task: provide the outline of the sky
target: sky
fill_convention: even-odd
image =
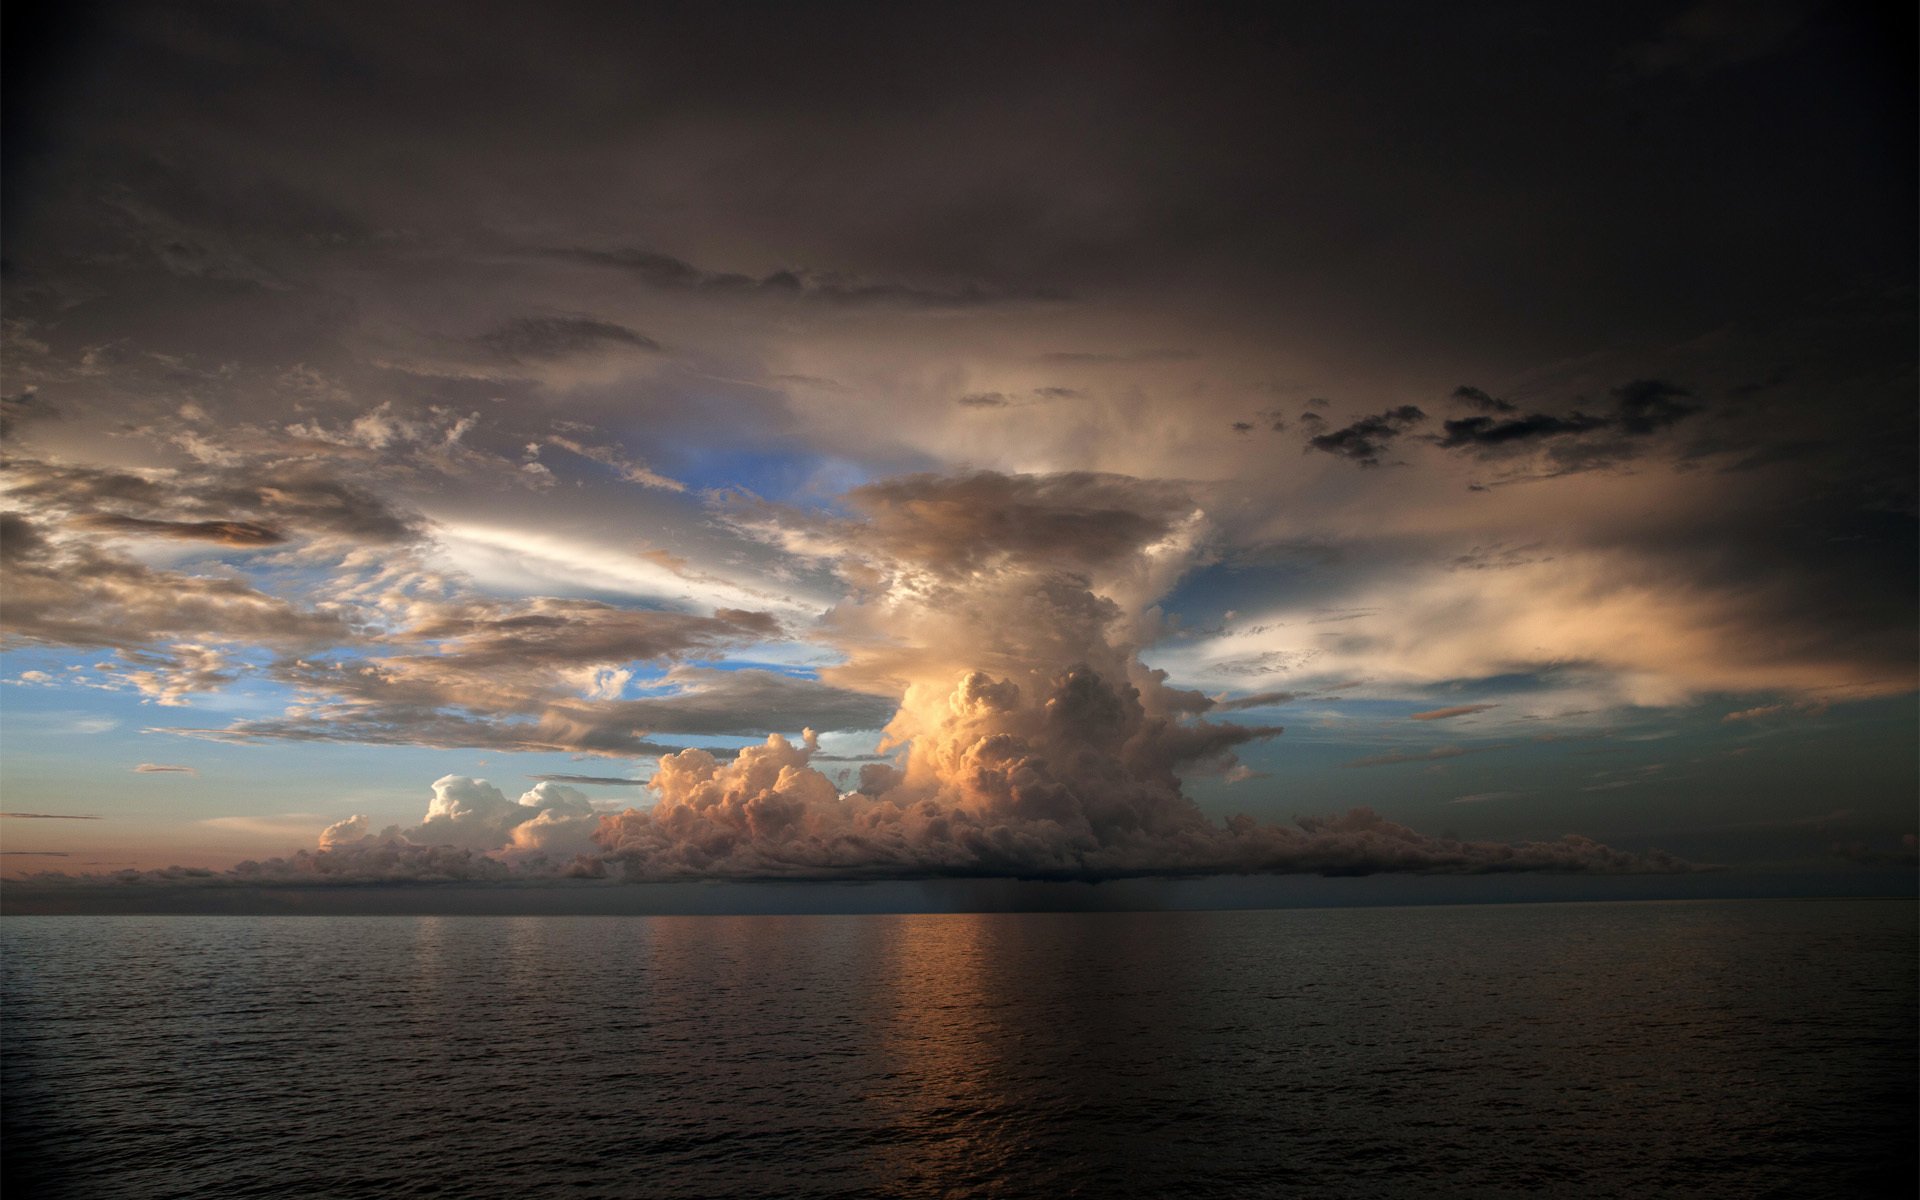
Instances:
[[[639,880],[877,881],[1399,876],[1801,878],[1807,891],[1912,886],[1916,819],[1915,100],[1911,17],[1853,4],[1691,3],[1353,5],[91,4],[9,6],[5,72],[0,730],[1,874],[61,887],[443,882],[581,888]]]

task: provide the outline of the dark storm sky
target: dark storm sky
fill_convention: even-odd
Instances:
[[[230,863],[406,824],[475,853],[608,853],[587,836],[599,813],[678,794],[580,781],[646,778],[661,752],[821,733],[810,770],[849,792],[891,722],[906,792],[1010,837],[1012,817],[943,774],[985,727],[946,698],[968,670],[1019,683],[1023,699],[988,722],[1064,772],[1038,699],[1077,663],[1137,689],[1135,721],[1181,729],[1183,794],[1139,774],[1147,825],[1171,803],[1276,820],[1367,805],[1398,826],[1503,842],[1587,833],[1621,847],[1771,864],[1911,861],[1915,772],[1915,39],[1910,15],[1858,4],[1701,3],[1551,5],[13,5],[7,16],[4,248],[10,807],[107,819],[7,823],[12,865]],[[916,831],[874,863],[933,863]],[[1095,816],[1086,833],[1073,854],[1121,852]]]

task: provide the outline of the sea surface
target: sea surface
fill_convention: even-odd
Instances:
[[[1624,903],[1235,912],[701,917],[10,917],[0,923],[5,1183],[9,1194],[46,1197],[1469,1196],[1912,1196],[1916,1138],[1916,908],[1905,900]]]

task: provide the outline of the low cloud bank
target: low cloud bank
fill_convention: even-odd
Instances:
[[[1128,788],[1087,792],[1003,735],[987,733],[969,745],[953,785],[928,792],[891,763],[867,763],[856,790],[843,792],[810,764],[818,745],[810,733],[798,743],[776,734],[725,762],[697,748],[664,757],[649,787],[658,797],[653,806],[598,814],[578,790],[544,781],[514,801],[485,781],[450,775],[435,782],[427,813],[418,825],[372,831],[365,815],[348,818],[324,830],[316,848],[219,871],[181,867],[80,876],[50,873],[30,877],[36,885],[259,885],[711,880],[856,880],[971,877],[1095,881],[1134,877],[1245,874],[1488,874],[1522,872],[1589,874],[1679,873],[1698,869],[1666,853],[1630,854],[1575,834],[1551,842],[1478,842],[1425,835],[1367,809],[1273,825],[1242,816],[1214,822],[1183,796]],[[970,724],[1011,698],[991,681],[970,676],[955,692],[957,724]],[[1092,685],[1069,679],[1049,701],[1052,705]]]

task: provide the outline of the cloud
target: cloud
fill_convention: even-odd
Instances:
[[[1792,702],[1785,702],[1726,713],[1721,720],[1729,724],[1793,717],[1813,717],[1825,714],[1830,704],[1823,699],[1814,698]]]
[[[1380,457],[1400,435],[1426,418],[1426,414],[1414,405],[1403,405],[1375,415],[1364,417],[1338,430],[1309,437],[1307,448],[1346,458],[1364,467],[1380,466]],[[1310,414],[1302,414],[1302,421],[1308,421]]]
[[[1666,428],[1701,411],[1702,407],[1687,389],[1659,379],[1639,379],[1612,390],[1614,409],[1613,420],[1628,434],[1643,436]]]
[[[60,410],[30,388],[10,396],[0,396],[0,439],[9,436],[17,429],[33,421],[59,418]]]
[[[1686,869],[1671,857],[1625,855],[1584,838],[1511,845],[1426,837],[1364,809],[1329,818],[1304,818],[1292,826],[1264,825],[1241,817],[1217,826],[1189,808],[1130,808],[1107,797],[1062,795],[1058,777],[1025,778],[990,745],[976,745],[969,765],[984,770],[966,801],[948,806],[914,798],[910,785],[891,781],[879,797],[839,793],[806,764],[811,747],[773,739],[723,767],[692,752],[664,763],[656,781],[660,804],[604,817],[600,840],[628,878],[881,878],[950,875],[1009,875],[1027,878],[1095,879],[1147,874],[1282,872],[1358,875],[1387,871],[1466,873],[1537,870],[1624,872]]]
[[[621,699],[637,665],[721,653],[784,634],[771,614],[725,607],[703,614],[622,607],[591,600],[545,597],[515,602],[465,595],[420,569],[406,554],[358,559],[361,574],[339,569],[330,587],[304,604],[262,591],[236,572],[165,570],[110,552],[92,539],[100,527],[153,529],[152,518],[97,517],[85,507],[106,503],[157,509],[189,499],[254,500],[302,524],[317,505],[334,513],[311,524],[372,534],[370,542],[333,551],[349,560],[386,536],[354,516],[361,492],[311,479],[241,487],[234,472],[220,472],[212,487],[177,476],[76,471],[30,464],[10,480],[36,513],[0,517],[0,553],[7,558],[9,601],[0,618],[9,641],[112,648],[116,657],[96,665],[107,686],[131,688],[161,706],[185,706],[193,695],[229,687],[246,670],[302,690],[303,698],[287,716],[237,722],[227,730],[193,730],[195,736],[245,741],[269,738],[542,749],[633,755],[671,751],[639,733],[654,723],[669,731],[760,735],[768,728],[844,728],[849,720],[871,727],[886,717],[878,701],[815,684],[756,673],[671,674],[648,696]],[[238,657],[241,643],[271,654],[264,666]],[[679,716],[673,696],[684,698],[688,715]],[[583,453],[594,448],[557,438]]]
[[[586,786],[646,786],[647,780],[630,778],[561,773],[543,773],[529,777],[539,781],[548,781],[562,784]]]
[[[434,782],[433,795],[424,820],[399,835],[415,844],[490,851],[509,846],[524,849],[552,849],[564,844],[591,849],[590,833],[597,827],[597,814],[582,792],[554,781],[541,781],[512,802],[488,781],[449,774]],[[323,845],[336,848],[354,834],[364,837],[366,831],[349,822],[332,827],[323,836]]]
[[[956,400],[957,404],[963,407],[980,409],[991,408],[1001,408],[1009,406],[1012,402],[1004,393],[994,392],[980,392],[962,395]]]
[[[599,601],[538,597],[519,603],[473,600],[417,607],[418,617],[403,633],[406,641],[435,643],[438,657],[454,659],[461,671],[509,671],[579,665],[659,660],[694,653],[714,653],[726,647],[777,637],[783,630],[769,613],[721,608],[710,615],[620,607]]]
[[[1483,389],[1469,385],[1461,385],[1454,390],[1452,398],[1462,401],[1482,410],[1490,412],[1509,413],[1516,411],[1516,406],[1507,401],[1493,397]]]
[[[973,281],[943,288],[867,279],[841,273],[796,269],[781,270],[757,277],[739,273],[707,271],[670,255],[635,247],[597,248],[550,248],[539,252],[548,257],[617,270],[655,289],[689,292],[712,297],[738,297],[815,302],[834,306],[870,306],[935,309],[967,309],[1039,302],[1056,302],[1071,298],[1063,291],[1047,288],[1003,288]]]
[[[1295,692],[1281,691],[1267,691],[1234,698],[1218,697],[1213,699],[1211,711],[1226,712],[1241,711],[1288,704],[1299,698]]]
[[[664,758],[649,783],[658,803],[605,816],[598,838],[608,865],[627,878],[749,877],[860,878],[950,874],[1066,878],[1243,870],[1360,873],[1377,869],[1470,870],[1630,862],[1584,844],[1551,850],[1444,846],[1364,812],[1285,828],[1238,818],[1223,825],[1206,818],[1180,788],[1180,773],[1197,769],[1245,779],[1232,751],[1282,731],[1196,719],[1213,701],[1175,688],[1138,660],[1135,616],[1190,564],[1206,543],[1204,517],[1183,489],[1112,476],[977,474],[960,477],[915,476],[857,489],[847,499],[856,517],[781,524],[763,509],[747,511],[768,536],[833,561],[858,591],[829,615],[828,628],[848,660],[831,678],[894,683],[902,698],[881,746],[905,749],[901,763],[868,763],[855,792],[844,792],[813,765],[818,743],[773,736],[724,763],[697,748]]]
[[[131,772],[144,774],[157,773],[180,773],[198,775],[198,770],[194,767],[185,765],[158,763],[147,763],[143,762],[131,768]]]
[[[282,664],[278,676],[303,688],[312,699],[293,716],[239,721],[219,729],[172,728],[168,732],[221,742],[322,741],[573,753],[632,758],[676,751],[648,735],[760,736],[768,729],[796,729],[812,723],[829,730],[870,729],[882,724],[894,709],[889,698],[771,671],[672,667],[653,685],[659,694],[626,699],[567,696],[568,677],[554,668],[565,660],[507,657],[487,667],[452,655],[395,657],[324,664]]]
[[[1646,472],[1635,486],[1666,497],[1616,519],[1569,495],[1552,502],[1543,494],[1507,513],[1498,538],[1483,525],[1440,538],[1357,535],[1315,562],[1308,591],[1296,591],[1289,573],[1286,594],[1224,627],[1156,648],[1154,662],[1211,691],[1221,686],[1314,692],[1325,679],[1369,678],[1387,695],[1429,696],[1465,681],[1484,681],[1473,695],[1500,700],[1505,676],[1535,675],[1530,711],[1692,704],[1718,694],[1771,694],[1771,703],[1895,694],[1913,687],[1913,526],[1911,517],[1850,518],[1801,500],[1734,511],[1700,502],[1711,483],[1694,474]],[[1334,628],[1310,626],[1332,599],[1367,614]],[[1537,541],[1546,511],[1586,523]],[[1617,476],[1565,485],[1610,491]]]
[[[1240,817],[1216,824],[1188,805],[1170,808],[1137,792],[1131,802],[1096,793],[1072,795],[1072,783],[1031,758],[1017,766],[1004,743],[974,745],[969,764],[980,769],[949,804],[918,792],[909,778],[880,763],[862,768],[860,791],[843,793],[809,764],[817,746],[810,735],[797,744],[775,734],[726,765],[698,749],[667,757],[650,785],[659,795],[654,806],[596,815],[580,793],[545,781],[513,802],[485,781],[450,775],[435,782],[427,815],[417,826],[373,832],[362,814],[326,827],[313,851],[241,864],[227,873],[180,867],[97,876],[36,875],[31,881],[44,885],[198,886],[590,880],[781,879],[847,880],[943,877],[1001,877],[1090,881],[1141,876],[1270,873],[1352,876],[1391,872],[1431,874],[1680,872],[1695,868],[1665,853],[1628,854],[1575,834],[1547,842],[1479,842],[1424,835],[1363,808],[1279,826]],[[995,705],[1011,699],[974,680],[968,702]]]
[[[643,463],[625,456],[619,448],[588,444],[573,438],[552,434],[544,440],[544,445],[556,447],[612,468],[623,481],[675,492],[685,492],[685,484],[657,473]]]
[[[232,547],[264,546],[281,544],[288,540],[281,532],[268,526],[248,521],[208,521],[186,522],[155,520],[107,514],[90,514],[79,522],[86,527],[110,533],[136,534],[190,541],[208,541]]]
[[[78,528],[243,546],[277,544],[293,536],[345,538],[357,544],[396,544],[416,540],[423,532],[419,520],[358,485],[341,480],[313,463],[234,464],[136,472],[81,465],[14,459],[4,462],[4,487],[9,502],[19,513],[50,529],[71,520]],[[397,436],[377,411],[363,416],[354,438],[375,449]],[[283,454],[290,448],[284,435],[278,445]]]
[[[332,644],[352,639],[346,620],[338,613],[312,610],[261,591],[236,576],[191,574],[148,566],[80,542],[48,539],[39,525],[13,514],[0,515],[0,560],[4,560],[8,581],[8,602],[0,617],[0,629],[8,640],[141,651],[156,642],[200,643],[236,639],[289,646]]]
[[[99,816],[66,814],[53,814],[29,812],[0,812],[0,818],[21,819],[85,820],[101,820]]]
[[[1632,443],[1665,430],[1704,410],[1687,389],[1659,379],[1638,379],[1611,390],[1608,410],[1596,415],[1577,411],[1562,415],[1541,413],[1513,416],[1514,406],[1487,396],[1482,390],[1464,386],[1454,394],[1486,407],[1502,415],[1482,415],[1446,420],[1436,443],[1444,449],[1471,451],[1484,457],[1543,446],[1559,471],[1576,471],[1606,466],[1639,453]]]
[[[359,843],[337,842],[315,851],[301,851],[291,856],[245,861],[229,872],[199,874],[175,869],[159,872],[125,872],[105,878],[125,885],[146,886],[177,884],[367,884],[390,883],[497,883],[513,878],[513,869],[499,860],[470,850],[441,846],[421,846],[394,839],[369,838]]]
[[[28,632],[152,656],[87,676],[161,703],[215,688],[298,692],[287,713],[222,707],[218,719],[275,717],[283,735],[655,752],[682,746],[609,705],[692,698],[693,682],[648,690],[660,663],[737,657],[739,643],[665,660],[509,659],[462,672],[460,647],[416,640],[405,597],[307,549],[329,535],[383,570],[434,532],[407,509],[566,537],[598,522],[609,562],[640,538],[708,564],[751,555],[807,601],[717,600],[779,613],[789,645],[753,657],[835,663],[821,684],[929,719],[971,669],[1038,695],[1079,663],[1173,723],[1279,713],[1185,707],[1173,685],[1316,691],[1324,678],[1368,677],[1373,697],[1440,695],[1433,682],[1554,668],[1550,684],[1611,701],[1675,702],[1727,683],[1752,696],[1911,675],[1911,400],[1910,244],[1913,226],[1875,153],[1891,77],[1865,17],[1825,5],[1806,54],[1767,61],[1771,8],[1686,2],[1648,15],[1554,9],[1544,31],[1421,11],[1388,43],[1350,22],[1276,21],[1102,22],[1080,29],[1066,10],[1006,16],[981,8],[938,18],[898,5],[848,31],[795,10],[742,24],[723,10],[625,6],[596,21],[469,22],[460,73],[435,70],[415,21],[367,23],[317,8],[163,29],[138,22],[79,52],[93,102],[23,106],[47,131],[8,218],[8,391],[55,399],[66,418],[14,426],[36,451],[197,468],[116,470],[130,490],[24,516],[64,558],[69,538],[153,571],[124,583],[178,599],[152,639],[147,604],[96,603],[85,571]],[[743,545],[697,509],[704,487],[736,481],[864,524],[833,482],[958,464],[1046,471],[1079,467],[1177,479],[1204,519],[1135,495],[1089,505],[1137,522],[1114,556],[988,532],[991,549],[806,555]],[[1221,653],[1253,674],[1150,679],[1126,659],[1145,642],[1155,581],[1257,541],[1337,537],[1348,561],[1231,580],[1240,607],[1379,608],[1339,627],[1298,625]],[[1310,458],[1290,472],[1220,432],[1271,401],[1291,420],[1309,395],[1379,397],[1311,430],[1317,436],[1412,398],[1435,417],[1372,449],[1377,465],[1418,457],[1423,471],[1364,471]],[[1725,446],[1683,481],[1660,469],[1464,497],[1496,460],[1533,479],[1621,453],[1690,452]],[[1568,420],[1581,413],[1619,424],[1409,450],[1446,417]],[[244,584],[319,621],[253,641],[241,599],[200,596],[194,576]],[[1544,537],[1557,561],[1436,581],[1432,560]],[[521,591],[620,596],[589,549],[514,579]],[[952,405],[962,391],[1085,384],[1088,401],[975,413]],[[385,506],[268,503],[305,462]],[[1655,81],[1596,97],[1595,63],[1636,40]],[[965,297],[970,271],[999,297],[1054,287],[1098,304],[928,307]],[[1303,87],[1378,100],[1281,113],[1266,82],[1307,72]],[[1481,164],[1517,162],[1514,146],[1554,148],[1524,159],[1526,204],[1487,197]],[[1684,381],[1706,409],[1680,419],[1672,396],[1607,394],[1635,372]],[[252,549],[155,525],[255,525],[287,540]],[[447,557],[406,587],[438,604],[465,589]],[[1787,363],[1794,382],[1748,397],[1739,423],[1722,397]],[[839,697],[818,691],[775,712],[791,732]],[[1189,616],[1224,582],[1210,571],[1166,602]],[[515,479],[534,442],[554,487],[536,496]],[[448,440],[510,459],[505,479],[449,452]],[[614,482],[627,469],[687,480],[687,494]],[[234,120],[197,121],[207,89],[237,97]],[[1520,107],[1460,81],[1495,78],[1541,101]],[[858,540],[825,520],[788,523],[796,539]],[[1746,63],[1696,96],[1683,72]],[[524,121],[484,119],[499,95],[524,101]],[[384,516],[403,527],[382,542],[351,527]],[[481,339],[540,363],[516,376]],[[558,430],[555,418],[594,423],[628,441]],[[646,590],[670,607],[718,589]],[[312,86],[346,59],[356,87]],[[1085,136],[1089,112],[1127,136]],[[659,356],[607,329],[671,345]],[[229,473],[244,504],[216,503]],[[780,383],[801,372],[840,391]]]
[[[1442,761],[1475,753],[1504,748],[1500,746],[1475,746],[1446,745],[1423,751],[1394,751],[1372,756],[1366,756],[1343,763],[1342,767],[1357,768],[1396,765],[1409,763]]]
[[[622,325],[586,317],[531,317],[515,319],[479,337],[480,343],[493,353],[516,362],[553,360],[602,350],[633,350],[658,353],[662,348],[655,340]]]
[[[234,682],[246,665],[236,663],[223,650],[194,643],[176,643],[163,652],[121,648],[116,651],[116,660],[96,663],[94,669],[138,692],[149,701],[163,707],[185,707],[194,694],[217,691]]]
[[[1496,704],[1482,703],[1446,707],[1411,714],[1410,719],[1418,721],[1428,721],[1454,718],[1484,712],[1500,706]]]
[[[319,814],[306,812],[233,815],[201,819],[198,824],[218,829],[238,832],[259,837],[286,838],[311,836],[311,830],[326,819]]]
[[[860,516],[854,523],[824,522],[794,511],[751,506],[735,514],[745,529],[793,550],[836,561],[863,560],[949,576],[981,570],[1057,567],[1065,570],[1100,569],[1129,562],[1155,542],[1176,535],[1178,525],[1198,515],[1198,507],[1182,485],[1093,472],[1022,475],[976,472],[949,476],[923,474],[895,478],[855,488],[844,499]]]
[[[521,873],[630,879],[743,878],[863,879],[956,876],[1086,879],[1230,872],[1629,871],[1683,869],[1677,859],[1622,854],[1583,838],[1512,845],[1427,837],[1365,810],[1282,825],[1208,818],[1182,790],[1181,775],[1197,771],[1249,781],[1234,751],[1282,730],[1201,719],[1216,702],[1176,687],[1138,658],[1149,606],[1203,553],[1209,536],[1204,513],[1182,487],[1104,475],[1012,476],[981,472],[959,477],[912,476],[854,489],[841,516],[746,505],[732,519],[830,564],[852,587],[822,626],[845,660],[817,681],[765,671],[675,665],[660,680],[664,695],[590,703],[543,696],[538,717],[519,724],[440,711],[447,671],[484,674],[510,699],[530,660],[592,660],[599,644],[564,618],[626,622],[635,615],[553,604],[432,610],[411,628],[457,650],[400,670],[389,661],[316,674],[384,720],[398,710],[423,720],[459,721],[531,744],[631,755],[636,730],[730,733],[755,724],[776,730],[804,713],[833,715],[837,682],[848,724],[885,725],[880,749],[894,760],[863,763],[853,792],[814,766],[820,746],[811,728],[797,742],[775,732],[730,759],[697,747],[662,756],[648,784],[654,804],[600,815],[581,792],[547,779],[515,801],[481,779],[442,777],[420,824],[373,833],[363,817],[327,829],[315,851],[242,869],[233,878],[487,878],[489,856]],[[655,613],[640,621],[667,653],[691,637],[726,636],[751,614],[654,628]],[[358,718],[346,713],[310,712],[306,732],[327,737]],[[1468,752],[1446,749],[1380,761],[1414,761]]]
[[[1443,423],[1444,435],[1439,443],[1443,448],[1456,449],[1465,447],[1483,449],[1565,435],[1581,434],[1609,427],[1611,423],[1606,417],[1590,416],[1576,412],[1566,417],[1538,414],[1510,419],[1499,419],[1482,416],[1448,420]]]

